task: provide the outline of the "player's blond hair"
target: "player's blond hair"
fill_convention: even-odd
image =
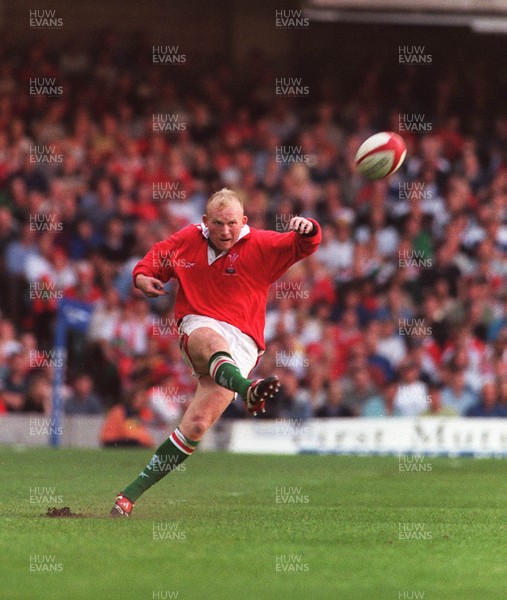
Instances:
[[[218,209],[230,205],[231,202],[235,202],[239,203],[242,209],[244,209],[244,204],[241,198],[237,193],[230,189],[226,188],[222,188],[222,189],[214,193],[208,200],[206,204],[206,213],[208,212],[208,208],[212,203],[216,205]]]

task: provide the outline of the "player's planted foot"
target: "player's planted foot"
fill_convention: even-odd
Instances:
[[[246,396],[246,403],[248,411],[256,416],[258,412],[265,412],[265,402],[275,397],[280,388],[280,383],[277,376],[273,376],[265,379],[259,379],[252,382],[248,389]]]
[[[115,498],[115,503],[113,507],[110,512],[110,516],[113,518],[125,517],[129,517],[135,504],[126,497],[121,493]]]

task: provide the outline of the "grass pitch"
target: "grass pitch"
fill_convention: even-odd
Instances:
[[[254,456],[199,452],[142,497],[129,520],[110,520],[108,516],[115,493],[134,478],[152,455],[148,450],[68,450],[0,448],[2,479],[0,512],[1,524],[0,598],[50,600],[107,599],[140,600],[175,598],[182,600],[392,600],[420,598],[427,600],[496,600],[507,597],[506,534],[506,460],[423,458],[422,467],[409,471],[401,467],[399,457],[281,456]],[[70,506],[74,512],[87,514],[83,519],[51,519],[40,515],[51,506]]]

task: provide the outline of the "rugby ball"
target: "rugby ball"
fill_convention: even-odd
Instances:
[[[384,178],[393,173],[402,165],[406,155],[406,148],[404,140],[399,134],[392,132],[380,132],[369,137],[359,148],[355,157],[355,162],[359,171],[366,177],[373,180]]]

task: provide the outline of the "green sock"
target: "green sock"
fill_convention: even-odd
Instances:
[[[221,351],[213,354],[209,361],[209,373],[213,380],[221,386],[233,391],[239,393],[242,398],[246,399],[247,390],[253,381],[243,377],[235,361],[229,353]]]
[[[148,464],[134,481],[124,489],[122,493],[132,502],[135,502],[146,490],[159,481],[191,455],[197,446],[199,442],[192,441],[185,437],[178,428],[158,448]]]

